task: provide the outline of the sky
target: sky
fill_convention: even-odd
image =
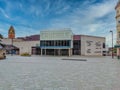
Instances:
[[[8,30],[11,25],[14,27],[16,33],[16,37],[29,36],[29,35],[40,34],[40,30],[48,30],[57,29],[61,30],[67,28],[71,29],[72,30],[74,34],[80,34],[98,36],[105,37],[106,39],[106,44],[110,46],[111,46],[111,35],[110,30],[112,30],[114,34],[114,44],[116,44],[116,22],[115,17],[116,13],[115,11],[115,7],[118,1],[119,0],[0,0],[0,33],[5,37],[9,36],[8,35]]]

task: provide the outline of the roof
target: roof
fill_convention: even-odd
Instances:
[[[105,40],[105,37],[98,36],[86,35],[80,35],[82,38],[82,36],[89,37],[101,38],[104,38]]]
[[[120,48],[120,45],[115,45],[114,48]]]
[[[81,35],[73,35],[73,40],[80,40],[81,39]]]
[[[19,48],[13,45],[5,45],[5,49],[8,50],[15,49],[19,49]]]
[[[40,35],[32,35],[30,36],[22,37],[18,37],[18,39],[21,39],[25,41],[39,41],[40,39]]]
[[[18,37],[18,39],[22,39],[24,41],[40,41],[40,35],[39,34],[37,35],[38,34],[34,35],[23,37]],[[80,40],[82,36],[90,37],[101,38],[106,38],[104,37],[97,36],[85,35],[73,35],[73,40]]]

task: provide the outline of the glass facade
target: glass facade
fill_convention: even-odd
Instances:
[[[40,42],[40,46],[41,48],[45,48],[50,47],[48,48],[52,47],[57,48],[58,47],[62,47],[60,48],[65,47],[71,47],[71,40],[44,40],[46,41],[43,40],[41,41]]]
[[[73,43],[73,55],[80,55],[81,53],[81,41],[79,40],[74,40]]]

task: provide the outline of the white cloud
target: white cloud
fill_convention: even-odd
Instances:
[[[1,8],[0,7],[0,11],[6,18],[10,18],[5,11]]]
[[[92,19],[96,18],[100,18],[103,17],[108,14],[112,12],[113,12],[115,6],[111,0],[111,2],[107,2],[106,0],[106,2],[94,5],[95,6],[90,6],[88,10],[89,12],[88,11],[90,18],[94,18]]]
[[[89,5],[85,5],[89,7],[85,7],[85,8],[78,7],[71,12],[70,14],[63,16],[65,17],[60,18],[56,18],[50,22],[50,28],[71,28],[73,31],[73,33],[80,34],[86,34],[102,36],[106,37],[107,41],[107,43],[110,47],[110,39],[109,37],[111,36],[107,36],[109,32],[110,28],[111,29],[116,31],[116,27],[115,23],[116,25],[115,18],[115,8],[114,10],[116,3],[116,1],[110,0],[106,0],[101,3],[93,4],[88,4],[91,2],[88,2],[84,3]],[[116,39],[114,39],[114,45],[116,41]],[[114,37],[116,38],[115,34],[114,33]],[[113,32],[115,33],[117,32]]]
[[[98,30],[96,29],[98,29],[102,26],[99,24],[91,24],[87,27],[89,27],[90,32],[94,32]]]
[[[21,9],[21,11],[23,11],[25,15],[29,15],[34,16],[35,20],[36,18],[40,18],[39,21],[33,22],[35,21],[31,21],[31,26],[36,26],[34,25],[42,26],[45,18],[43,17],[47,16],[48,18],[49,19],[49,16],[53,15],[48,22],[46,19],[46,27],[43,28],[47,29],[45,28],[51,29],[58,28],[71,28],[75,34],[86,34],[102,36],[106,37],[108,39],[107,42],[110,45],[109,41],[110,43],[109,37],[111,36],[107,36],[109,32],[110,28],[111,30],[115,30],[116,26],[115,17],[115,11],[114,9],[117,2],[117,0],[103,0],[99,3],[94,4],[90,4],[94,2],[97,0],[84,0],[84,3],[81,4],[81,3],[75,8],[73,7],[68,3],[63,0],[58,0],[54,2],[51,2],[51,0],[41,0],[39,4],[37,2],[35,5],[31,4],[30,3],[29,7],[22,2],[15,2],[18,4],[12,4],[6,0],[7,6],[6,11],[0,10],[5,17],[7,18],[9,14],[15,7]],[[29,20],[25,19],[22,19],[22,17],[17,17],[17,16],[13,18],[14,20],[18,21],[23,24],[23,30],[29,30],[29,29],[24,27],[24,23],[26,25],[30,23]],[[31,33],[37,32],[37,30],[30,29]],[[35,4],[34,0],[30,2]],[[69,12],[70,13],[65,14],[63,14],[67,12]],[[44,3],[44,5],[42,8],[42,4]],[[54,16],[55,14],[55,17],[52,17]],[[17,28],[18,30],[20,29],[18,28]],[[9,16],[12,17],[14,16]],[[43,21],[40,20],[42,19]],[[73,2],[72,4],[74,4]],[[30,34],[29,32],[28,34]],[[69,11],[70,9],[70,12]],[[62,14],[64,15],[61,15]],[[39,30],[38,31],[39,33]]]

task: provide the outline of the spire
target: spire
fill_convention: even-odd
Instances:
[[[15,38],[15,31],[13,26],[10,26],[9,30],[8,31],[8,38],[13,39],[11,38]]]

